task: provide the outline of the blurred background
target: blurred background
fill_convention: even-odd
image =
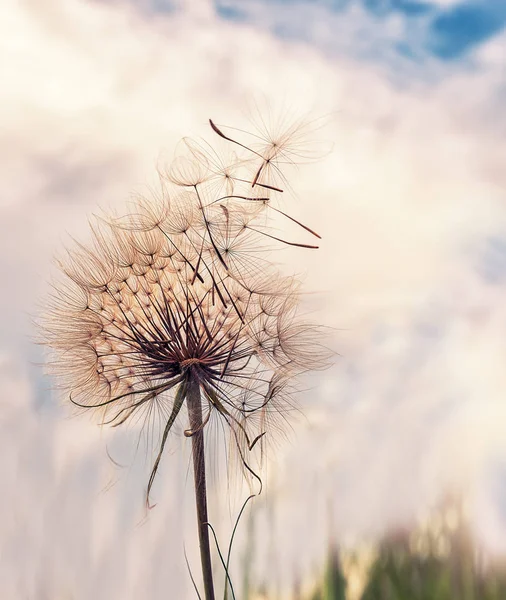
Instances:
[[[270,456],[262,496],[253,501],[241,520],[230,567],[238,598],[320,600],[506,599],[506,414],[506,2],[497,0],[5,0],[0,5],[0,596],[7,600],[187,599],[196,597],[185,562],[184,548],[197,582],[200,577],[188,449],[182,434],[173,439],[152,495],[157,507],[145,515],[144,494],[153,456],[136,449],[137,432],[101,430],[91,418],[75,418],[58,400],[42,367],[44,353],[34,342],[33,316],[43,307],[57,254],[72,237],[86,236],[89,216],[102,208],[123,211],[131,192],[143,191],[156,180],[156,166],[185,135],[212,137],[206,120],[248,128],[248,116],[260,106],[275,114],[308,112],[325,120],[318,134],[330,146],[320,160],[291,172],[290,212],[321,233],[323,240],[318,252],[284,253],[285,270],[301,274],[307,309],[314,320],[331,327],[335,366],[305,381],[299,400],[303,413]],[[212,517],[224,548],[247,489],[218,476],[209,491]]]

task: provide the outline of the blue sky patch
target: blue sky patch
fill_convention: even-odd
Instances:
[[[418,62],[428,59],[435,59],[447,63],[463,59],[479,46],[506,28],[506,0],[464,0],[448,7],[440,4],[435,0],[215,0],[216,12],[225,19],[240,22],[248,22],[267,29],[277,36],[305,41],[320,47],[326,51],[344,53],[367,60],[389,61],[395,64],[395,60]],[[346,19],[353,9],[353,22],[356,28],[358,9],[362,10],[364,27],[357,29],[356,40],[349,36],[344,46],[342,32],[346,30]],[[394,28],[383,25],[390,23],[392,18],[398,19]],[[313,33],[320,30],[322,23],[325,33]]]
[[[238,6],[227,4],[221,3],[217,2],[216,9],[218,15],[225,19],[235,21],[240,21],[247,20],[247,14]]]
[[[458,4],[436,16],[432,21],[429,28],[428,49],[436,56],[445,60],[458,58],[462,55],[501,31],[506,26],[506,0],[482,2]]]
[[[372,13],[379,16],[391,14],[393,12],[398,12],[402,13],[408,17],[415,17],[427,14],[434,9],[434,5],[427,2],[416,0],[362,0],[364,7]]]

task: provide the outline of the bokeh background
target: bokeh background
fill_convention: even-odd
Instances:
[[[123,210],[130,194],[154,183],[159,160],[171,155],[181,136],[212,136],[206,120],[245,127],[253,110],[304,112],[325,117],[318,133],[329,145],[319,161],[293,171],[290,211],[323,234],[319,252],[283,253],[287,269],[301,274],[311,316],[331,328],[336,357],[333,368],[308,380],[299,398],[304,413],[271,457],[263,494],[242,521],[231,570],[244,597],[291,598],[316,584],[331,551],[365,557],[380,542],[429,522],[435,511],[457,511],[464,519],[471,543],[483,555],[499,561],[506,551],[506,2],[494,0],[2,0],[0,8],[0,594],[5,600],[195,598],[184,559],[183,546],[198,581],[199,573],[187,449],[182,436],[174,440],[153,493],[158,506],[146,516],[143,502],[152,456],[136,450],[136,431],[106,432],[86,418],[75,419],[57,399],[41,366],[45,355],[34,342],[33,318],[44,304],[55,256],[71,237],[85,236],[88,216],[101,208]],[[224,545],[246,489],[217,476],[210,493],[213,516]],[[349,591],[365,584],[357,568]]]

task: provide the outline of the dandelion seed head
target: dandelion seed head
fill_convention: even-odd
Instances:
[[[329,352],[321,345],[319,328],[298,319],[299,281],[276,272],[270,265],[269,252],[275,245],[294,244],[271,233],[266,215],[269,196],[280,192],[259,187],[252,192],[252,166],[260,170],[268,154],[239,145],[244,155],[236,154],[237,147],[223,162],[211,146],[186,139],[182,143],[182,153],[160,176],[160,190],[151,198],[136,196],[127,215],[101,218],[91,222],[91,242],[87,245],[76,242],[58,262],[63,277],[56,283],[43,321],[44,343],[51,349],[53,370],[59,387],[81,410],[96,410],[102,422],[115,426],[127,422],[157,418],[162,425],[171,422],[178,392],[191,380],[197,384],[201,393],[204,424],[211,418],[223,420],[242,455],[260,437],[275,435],[292,406],[296,378],[306,371],[325,367]],[[289,149],[289,129],[279,141],[269,141],[269,155],[283,155],[282,142]],[[266,168],[262,185],[269,186]],[[302,226],[305,237],[312,230]]]

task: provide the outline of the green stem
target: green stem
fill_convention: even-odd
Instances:
[[[204,433],[202,425],[202,410],[199,381],[194,375],[190,373],[186,397],[188,410],[190,430],[195,433],[191,436],[192,448],[198,528],[202,570],[205,594],[206,600],[215,600],[208,526],[206,484],[204,441]]]

